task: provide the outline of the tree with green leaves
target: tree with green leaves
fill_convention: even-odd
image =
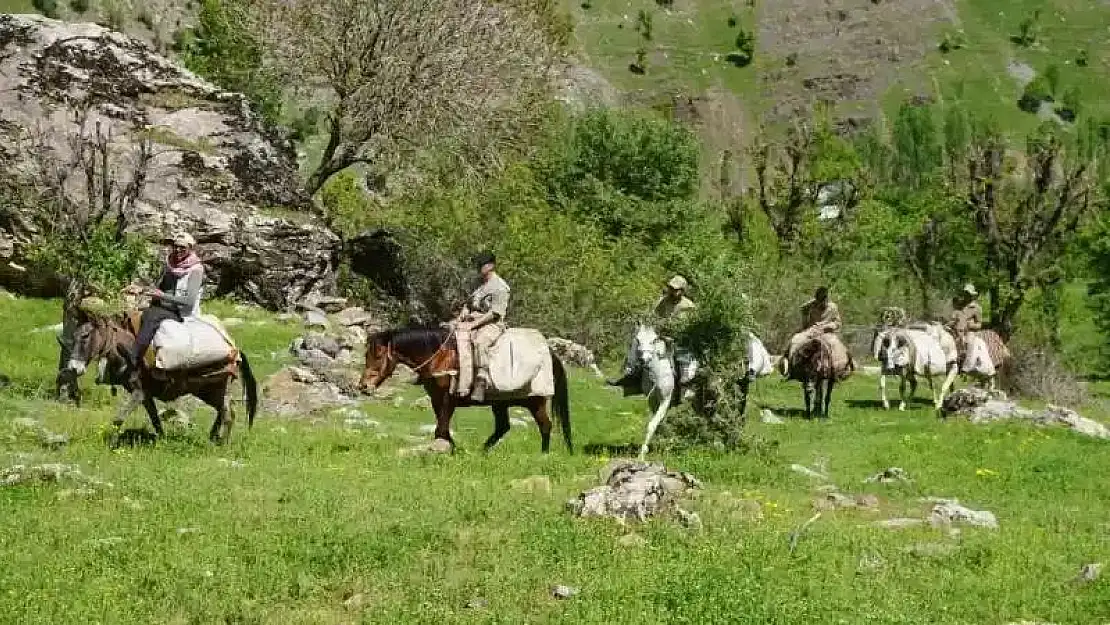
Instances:
[[[1031,290],[1056,284],[1063,278],[1067,244],[1084,220],[1107,207],[1106,162],[1108,144],[1080,133],[1079,140],[1067,136],[1056,126],[1050,123],[1041,126],[1028,138],[1023,165],[1017,168],[1017,175],[1008,175],[1006,165],[1007,153],[1005,140],[997,132],[983,131],[973,137],[966,161],[967,169],[965,200],[984,253],[984,271],[990,308],[990,324],[1005,337],[1013,334],[1018,313]]]

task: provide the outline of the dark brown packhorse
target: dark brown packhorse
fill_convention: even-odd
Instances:
[[[841,342],[835,336],[827,337],[823,336],[807,338],[796,350],[788,368],[788,379],[801,382],[803,386],[806,420],[811,419],[815,416],[828,420],[832,393],[835,385],[849,377],[854,372],[854,363]]]
[[[498,396],[488,391],[486,401],[474,402],[467,397],[460,397],[452,392],[452,374],[460,369],[455,333],[446,327],[434,327],[395,328],[372,335],[367,342],[365,368],[360,383],[360,390],[372,392],[392,375],[397,365],[402,364],[412,369],[431,400],[436,419],[435,438],[448,441],[454,447],[450,432],[450,422],[456,408],[479,406],[490,406],[495,419],[495,428],[483,447],[488,451],[510,430],[509,407],[527,407],[537,424],[541,435],[541,451],[547,453],[549,449],[552,424],[548,412],[548,396]],[[551,353],[555,392],[551,398],[551,409],[557,417],[569,452],[573,453],[570,419],[567,374],[561,361]]]
[[[217,414],[208,437],[215,443],[226,443],[234,422],[234,413],[229,404],[229,387],[241,371],[248,414],[248,428],[252,427],[258,404],[258,387],[246,354],[240,351],[234,362],[217,364],[209,367],[179,372],[165,372],[145,368],[137,378],[138,386],[133,383],[135,379],[127,373],[129,355],[135,346],[138,324],[138,313],[98,319],[86,322],[77,328],[71,360],[66,370],[73,372],[74,379],[82,375],[90,363],[98,363],[97,383],[123,387],[131,396],[113,420],[116,430],[113,441],[118,441],[121,428],[127,417],[139,404],[143,405],[158,437],[164,433],[155,400],[172,401],[186,395],[193,395],[215,409]]]

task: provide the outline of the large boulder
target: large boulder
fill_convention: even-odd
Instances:
[[[179,227],[192,232],[209,269],[210,293],[233,294],[272,308],[283,308],[333,290],[340,239],[320,223],[297,175],[295,150],[251,112],[244,95],[223,91],[163,57],[141,41],[94,24],[61,22],[34,15],[0,15],[0,191],[41,189],[42,156],[57,164],[73,162],[73,137],[77,134],[110,133],[111,166],[120,172],[133,171],[140,144],[148,140],[155,155],[148,165],[143,193],[126,211],[130,230],[155,239]],[[32,201],[17,208],[0,201],[0,284],[14,290],[46,295],[57,287],[53,281],[33,280],[34,271],[23,271],[30,246],[42,230]],[[64,189],[69,199],[82,206],[85,196],[84,184],[70,184]]]

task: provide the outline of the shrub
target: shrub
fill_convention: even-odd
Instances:
[[[263,50],[261,42],[243,26],[241,0],[202,0],[198,23],[191,38],[181,37],[180,42],[183,47],[182,55],[187,68],[226,89],[245,93],[255,110],[271,123],[277,122],[281,109],[281,84],[263,69]]]
[[[1044,102],[1053,102],[1053,93],[1049,82],[1043,77],[1039,76],[1027,84],[1024,89],[1021,97],[1018,102],[1019,108],[1025,112],[1036,113]]]
[[[937,48],[943,53],[948,53],[952,51],[962,49],[965,45],[965,36],[962,30],[945,32]]]
[[[598,224],[607,235],[614,237],[628,236],[650,243],[661,239],[698,211],[690,202],[698,188],[700,147],[696,135],[683,126],[646,113],[606,110],[594,110],[568,122],[568,126],[558,129],[536,166],[544,183],[550,203],[573,215],[578,221]]]
[[[1013,358],[1007,369],[1004,382],[1010,391],[1022,396],[1039,399],[1054,404],[1072,407],[1082,405],[1088,398],[1087,385],[1064,366],[1057,354],[1049,347],[1014,341],[1009,347]]]
[[[744,67],[750,64],[754,60],[755,42],[754,34],[741,28],[735,40],[737,51],[730,53],[726,56],[726,60],[738,67]]]
[[[653,23],[652,14],[645,10],[641,9],[638,13],[637,18],[637,24],[636,29],[641,35],[644,41],[651,41],[653,37]]]
[[[1033,13],[1025,18],[1020,22],[1018,34],[1011,38],[1014,43],[1023,47],[1029,47],[1036,43],[1039,35],[1039,10],[1034,10]]]
[[[90,0],[70,0],[69,5],[72,11],[79,14],[83,14],[89,10],[90,6]]]

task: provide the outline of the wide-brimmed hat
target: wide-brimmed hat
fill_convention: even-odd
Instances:
[[[473,258],[473,263],[477,268],[481,268],[487,264],[496,263],[495,255],[490,251],[486,250],[477,254]]]
[[[974,285],[970,283],[966,283],[963,288],[962,291],[972,296],[978,296],[978,293]]]
[[[675,275],[667,282],[667,286],[675,290],[684,290],[688,287],[688,283],[684,277],[680,275]]]

